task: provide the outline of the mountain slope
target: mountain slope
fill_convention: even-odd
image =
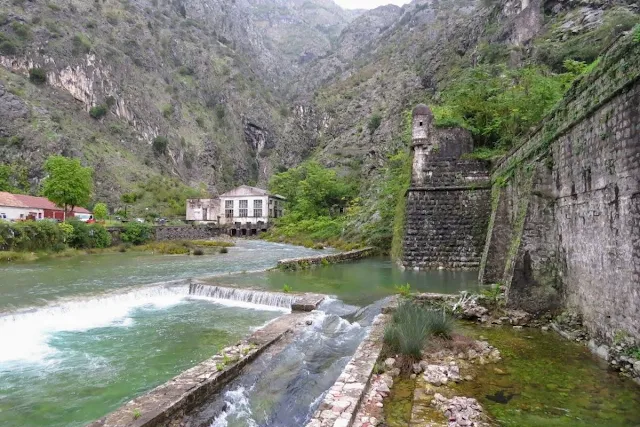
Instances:
[[[47,2],[0,0],[0,161],[12,171],[11,183],[25,191],[37,191],[45,157],[55,152],[78,157],[96,169],[96,199],[115,203],[121,194],[160,174],[213,193],[241,183],[264,185],[273,172],[296,165],[311,156],[344,172],[373,177],[365,187],[378,180],[390,154],[405,147],[402,112],[417,101],[437,101],[440,92],[460,70],[496,58],[517,66],[534,60],[559,68],[566,57],[589,60],[617,34],[638,22],[637,7],[632,1],[594,0],[418,0],[404,7],[386,6],[367,11],[344,11],[329,0],[105,0],[97,3],[78,0],[51,0]],[[46,84],[38,84],[40,69],[46,74]]]

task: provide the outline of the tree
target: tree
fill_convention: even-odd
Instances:
[[[48,175],[45,179],[43,185],[43,194],[51,201],[64,209],[65,219],[68,208],[72,211],[75,207],[85,205],[89,202],[91,195],[93,185],[92,178],[92,169],[88,167],[83,167],[78,159],[72,159],[61,156],[50,156],[45,163],[44,167]]]
[[[315,161],[308,161],[297,167],[273,176],[269,184],[271,192],[282,195],[287,198],[288,211],[302,218],[310,219],[329,215],[333,206],[345,207],[356,193],[357,183],[346,178],[339,177],[335,171],[325,168]]]
[[[94,207],[93,212],[94,218],[97,220],[103,220],[107,218],[108,212],[107,205],[104,203],[97,203]]]

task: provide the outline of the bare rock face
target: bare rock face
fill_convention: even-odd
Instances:
[[[0,82],[0,123],[7,123],[8,121],[20,118],[27,118],[29,112],[23,101],[17,96],[7,91],[4,86]]]

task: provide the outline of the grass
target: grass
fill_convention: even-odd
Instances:
[[[130,249],[137,251],[145,251],[167,255],[180,255],[189,254],[193,246],[187,241],[155,241],[157,242],[152,242],[142,245],[138,246],[134,246]]]
[[[452,319],[443,311],[437,311],[420,306],[409,301],[403,301],[393,315],[391,323],[385,328],[383,340],[389,350],[404,357],[407,366],[422,357],[422,351],[428,343],[431,337],[437,337],[443,339],[449,339],[452,334],[454,325]]]
[[[285,293],[290,293],[294,290],[288,285],[286,283],[283,287],[282,291]]]
[[[134,421],[135,420],[139,419],[142,415],[140,410],[139,409],[134,409],[133,414]]]
[[[228,253],[228,247],[236,246],[233,243],[220,241],[211,241],[197,240],[195,241],[157,241],[137,246],[125,243],[120,245],[101,249],[78,249],[66,248],[61,251],[40,251],[36,252],[0,251],[0,264],[18,262],[30,262],[47,259],[60,258],[69,258],[77,256],[119,252],[124,253],[128,251],[145,252],[151,252],[156,254],[169,255],[185,255],[193,253],[193,255],[203,255],[210,252],[205,252],[201,247],[220,248],[219,253]]]
[[[409,283],[408,283],[404,285],[395,285],[394,288],[395,292],[400,295],[404,297],[408,297],[411,293],[411,287]]]

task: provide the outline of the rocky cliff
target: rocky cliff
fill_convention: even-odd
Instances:
[[[0,161],[27,173],[17,180],[34,192],[42,175],[42,162],[52,152],[79,157],[96,170],[96,199],[113,200],[139,182],[162,173],[192,186],[204,185],[212,193],[240,183],[265,183],[270,175],[312,156],[343,171],[376,178],[390,154],[404,147],[402,112],[417,101],[432,101],[455,72],[497,55],[517,66],[532,60],[560,67],[564,58],[590,60],[618,33],[638,22],[635,2],[604,0],[417,0],[403,7],[387,6],[368,11],[344,11],[329,0],[107,0],[92,2],[76,0],[51,0],[44,2],[0,0]]]

